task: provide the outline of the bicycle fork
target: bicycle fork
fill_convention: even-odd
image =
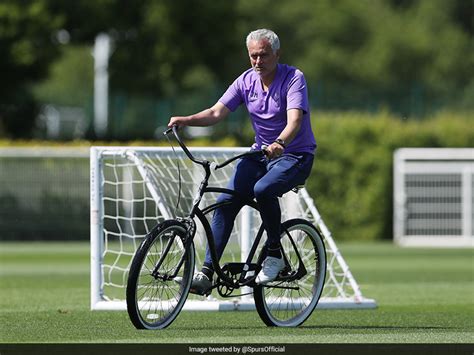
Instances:
[[[177,276],[180,270],[184,263],[186,254],[189,251],[188,244],[192,242],[193,238],[196,228],[193,220],[187,220],[179,218],[178,221],[182,222],[186,229],[186,237],[182,240],[183,244],[183,252],[179,261],[174,270],[174,271],[167,273],[160,273],[160,269],[163,263],[166,259],[174,243],[176,238],[182,238],[179,234],[175,232],[171,232],[166,245],[164,251],[161,256],[154,268],[151,274],[155,279],[159,279],[163,281],[167,281],[172,280]]]

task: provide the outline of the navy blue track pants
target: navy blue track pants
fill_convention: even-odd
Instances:
[[[229,189],[237,191],[238,195],[251,199],[255,198],[259,208],[263,224],[268,237],[265,245],[273,245],[278,244],[280,237],[281,212],[278,198],[295,187],[303,184],[310,174],[314,158],[314,154],[303,153],[301,154],[284,154],[280,157],[269,161],[265,158],[247,157],[240,160],[236,166],[233,175],[228,184]],[[217,201],[231,201],[231,204],[227,204],[215,210],[212,220],[211,226],[218,256],[220,258],[229,239],[233,228],[235,219],[243,205],[241,200],[227,194],[221,194]],[[208,266],[212,265],[210,253],[208,246],[204,263]]]

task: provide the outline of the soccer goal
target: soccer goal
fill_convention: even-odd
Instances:
[[[194,164],[180,151],[174,151],[170,148],[132,147],[91,147],[91,309],[96,310],[126,310],[125,293],[129,268],[135,251],[148,232],[158,223],[167,219],[186,215],[191,207],[197,187],[203,176],[203,168]],[[282,220],[298,217],[311,220],[324,236],[328,263],[325,287],[318,308],[372,308],[376,306],[375,300],[364,298],[358,285],[323,221],[313,200],[304,188],[296,192],[288,192],[280,201],[282,208]],[[222,258],[223,261],[237,261],[245,260],[254,236],[261,222],[259,215],[244,207],[237,218],[232,235]],[[255,308],[252,296],[246,295],[223,299],[218,296],[201,297],[190,294],[184,308],[188,310],[249,310]],[[249,148],[193,148],[192,153],[196,158],[218,163],[247,150]],[[198,223],[197,235],[194,240],[196,249],[196,269],[201,267],[206,245],[205,236]],[[215,171],[209,185],[225,187],[232,173],[232,165]],[[202,204],[211,204],[217,199],[217,194],[205,194]],[[244,289],[242,293],[250,291]]]
[[[404,148],[396,151],[394,155],[394,238],[397,244],[404,246],[448,247],[474,247],[474,149],[470,148]]]

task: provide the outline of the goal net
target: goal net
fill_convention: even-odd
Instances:
[[[125,294],[128,272],[134,253],[148,232],[158,223],[168,219],[187,215],[204,172],[201,166],[194,164],[180,151],[174,151],[170,148],[132,147],[91,147],[91,308],[95,310],[126,310]],[[304,188],[295,193],[290,191],[280,199],[282,210],[282,221],[295,217],[309,219],[319,230],[324,237],[327,255],[327,272],[325,286],[318,307],[351,308],[368,308],[376,306],[375,301],[362,296],[360,289],[319,214],[313,201]],[[261,222],[258,213],[245,206],[237,217],[232,235],[221,260],[237,262],[245,260]],[[190,310],[217,310],[254,309],[253,296],[245,295],[222,299],[215,292],[215,296],[203,297],[190,294],[184,308]],[[247,150],[247,148],[193,148],[192,153],[196,158],[218,163]],[[213,172],[208,186],[225,187],[233,171],[233,163],[226,167]],[[206,237],[198,221],[197,235],[194,240],[196,249],[196,268],[201,268],[206,246]],[[200,207],[213,203],[218,195],[213,193],[205,193]],[[249,292],[244,288],[243,293]]]

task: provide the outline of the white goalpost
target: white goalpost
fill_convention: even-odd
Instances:
[[[186,215],[191,207],[197,187],[203,176],[203,168],[195,165],[180,151],[174,151],[170,148],[148,147],[92,147],[90,151],[91,223],[91,310],[126,310],[125,291],[129,269],[134,253],[147,233],[158,223],[168,219]],[[323,235],[327,254],[327,267],[326,282],[318,308],[375,308],[377,303],[372,299],[364,298],[358,285],[319,213],[313,200],[304,188],[295,193],[290,191],[280,199],[282,210],[282,221],[298,217],[310,220]],[[246,259],[257,230],[261,223],[259,215],[249,208],[243,208],[237,218],[232,234],[221,261],[238,262]],[[250,310],[255,308],[252,295],[246,295],[222,299],[215,292],[215,296],[203,297],[190,294],[183,310]],[[243,152],[249,148],[192,148],[192,153],[196,158],[218,163]],[[224,168],[214,171],[208,186],[225,187],[233,171],[233,164]],[[194,240],[196,249],[196,269],[202,265],[206,244],[205,236],[198,222],[198,230]],[[213,203],[218,195],[206,193],[200,207]],[[243,287],[242,294],[252,291]]]

